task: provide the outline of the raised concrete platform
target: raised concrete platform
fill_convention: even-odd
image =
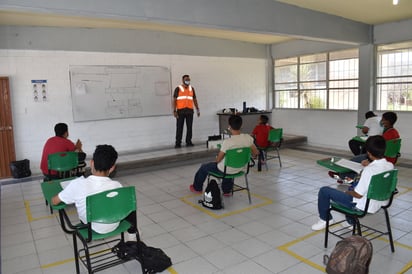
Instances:
[[[143,150],[124,152],[119,152],[119,157],[117,163],[116,176],[124,175],[143,172],[182,165],[188,164],[201,163],[208,161],[212,161],[215,157],[217,153],[217,149],[211,150],[207,149],[206,142],[201,143],[195,143],[195,147],[184,147],[176,149],[171,146],[156,147],[156,149],[149,148]],[[288,134],[284,134],[282,146],[284,148],[288,148],[298,146],[305,146],[308,137]],[[44,179],[42,174],[33,174],[32,176],[20,179],[8,178],[0,180],[0,185],[3,185]],[[88,155],[87,162],[92,155]]]
[[[117,167],[118,174],[122,174],[129,173],[147,171],[158,169],[165,167],[171,167],[189,163],[199,163],[213,160],[217,153],[216,149],[211,150],[206,148],[206,142],[203,144],[197,144],[193,147],[184,147],[177,149],[166,147],[157,148],[156,150],[150,150],[130,152],[119,156]],[[284,134],[283,139],[282,147],[293,147],[299,145],[305,145],[308,137],[288,134]]]

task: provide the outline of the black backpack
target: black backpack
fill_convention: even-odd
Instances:
[[[15,178],[23,178],[31,176],[30,163],[31,162],[27,159],[25,159],[23,160],[15,161],[11,162],[9,166],[10,168],[11,173],[14,179]]]
[[[222,199],[220,190],[216,180],[212,179],[208,184],[203,195],[203,200],[199,200],[199,204],[200,203],[205,207],[211,209],[222,209],[223,207]]]
[[[326,272],[329,274],[365,274],[369,273],[369,267],[372,257],[373,252],[373,248],[371,242],[365,238],[357,235],[353,235],[338,242],[335,247],[330,256],[324,255],[324,262],[326,265]]]
[[[156,248],[148,246],[142,241],[134,242],[136,241],[131,241],[125,242],[121,241],[116,245],[112,248],[112,253],[113,252],[121,259],[127,261],[132,259],[136,259],[141,263],[142,269],[145,274],[150,274],[164,271],[165,270],[172,265],[171,259],[160,248]]]

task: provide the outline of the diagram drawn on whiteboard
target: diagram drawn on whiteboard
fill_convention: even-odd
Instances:
[[[71,91],[73,106],[73,116],[75,121],[86,121],[151,116],[170,115],[171,111],[171,95],[170,72],[168,68],[155,66],[70,66],[70,73]]]

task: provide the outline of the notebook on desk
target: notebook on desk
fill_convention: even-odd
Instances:
[[[335,164],[352,170],[359,174],[362,171],[363,167],[361,164],[361,163],[356,162],[345,159],[341,159],[337,161],[336,160]]]

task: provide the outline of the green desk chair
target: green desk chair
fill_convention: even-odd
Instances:
[[[78,153],[76,152],[57,152],[59,153],[49,154],[48,157],[48,174],[49,178],[52,178],[53,176],[50,171],[55,171],[58,173],[58,177],[61,178],[71,177],[73,176],[72,172],[77,169],[78,165]]]
[[[249,185],[247,176],[249,172],[249,163],[251,155],[251,147],[245,147],[243,148],[239,148],[227,150],[225,154],[224,163],[224,173],[209,172],[208,177],[208,184],[211,176],[216,178],[221,181],[223,179],[234,179],[238,177],[244,176],[245,180],[245,186],[241,186],[235,183],[232,190],[232,196],[234,192],[239,191],[246,190],[248,195],[249,203],[251,205],[251,199]],[[226,174],[227,167],[238,168],[244,168],[247,170],[232,174]]]
[[[134,185],[110,190],[91,195],[86,198],[87,223],[78,227],[73,234],[73,245],[75,256],[76,273],[80,273],[79,264],[79,259],[87,269],[89,273],[94,273],[125,262],[124,260],[118,258],[116,254],[112,252],[110,247],[113,246],[121,241],[125,242],[124,234],[132,225],[125,219],[129,214],[136,210],[136,198]],[[120,222],[119,227],[112,232],[103,234],[95,233],[91,227],[91,222],[104,223],[111,223]],[[77,238],[81,241],[83,248],[78,249]],[[97,244],[92,241],[103,239],[109,239],[105,241],[99,241]],[[138,233],[136,233],[136,238],[139,239]]]
[[[391,251],[394,252],[394,246],[391,227],[389,217],[388,208],[391,206],[394,196],[397,192],[396,186],[397,182],[397,175],[398,171],[396,169],[385,172],[372,176],[367,195],[367,201],[364,210],[348,208],[339,204],[332,202],[328,214],[331,214],[331,211],[336,211],[351,217],[355,220],[351,233],[353,235],[357,232],[358,235],[363,236],[371,240],[375,239],[384,235],[388,235],[390,243]],[[388,204],[381,207],[384,211],[386,220],[387,231],[385,232],[376,229],[365,225],[361,225],[359,219],[367,216],[369,205],[371,199],[379,201],[384,201],[388,200]],[[346,227],[337,229],[333,231],[330,230],[329,224],[329,220],[327,220],[326,225],[324,246],[327,248],[328,242],[328,233],[332,234],[340,238],[345,238],[349,232]],[[341,221],[340,223],[345,221]]]
[[[267,161],[273,159],[278,159],[280,167],[282,167],[282,165],[279,151],[283,140],[283,128],[275,128],[277,129],[272,129],[269,131],[268,140],[270,144],[268,147],[263,149],[265,161],[264,164],[266,166],[266,170],[268,170],[268,168]],[[260,170],[259,165],[259,163],[262,161],[258,161],[258,170]],[[276,154],[271,154],[271,152],[273,152]]]
[[[401,141],[402,139],[398,138],[400,139],[394,139],[386,141],[386,144],[385,157],[394,158],[396,158],[396,162],[400,155]]]

